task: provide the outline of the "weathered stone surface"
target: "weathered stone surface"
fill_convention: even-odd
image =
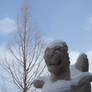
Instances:
[[[81,53],[78,58],[75,64],[75,68],[82,72],[88,72],[89,70],[89,62],[86,54],[85,53]],[[83,90],[83,92],[91,92],[91,85],[92,84],[89,83],[85,84],[85,86]]]
[[[81,53],[78,58],[75,64],[76,69],[80,70],[82,72],[88,72],[89,70],[89,62],[86,54],[85,53]]]
[[[51,74],[51,79],[52,81],[61,80],[70,80],[70,71],[69,66],[70,64],[68,52],[68,48],[67,44],[63,41],[55,41],[51,43],[50,43],[46,49],[45,52],[44,57],[48,70]]]
[[[48,45],[45,51],[44,57],[46,65],[47,65],[48,71],[49,71],[51,75],[49,76],[48,76],[47,80],[44,80],[44,76],[42,79],[35,80],[34,82],[34,86],[37,88],[42,88],[42,92],[91,92],[91,87],[90,83],[92,80],[92,74],[88,73],[89,64],[88,61],[87,55],[83,53],[81,54],[80,55],[77,60],[75,64],[76,65],[70,66],[70,64],[68,52],[68,47],[66,43],[67,42],[61,41],[54,41]],[[53,86],[58,85],[55,87]]]

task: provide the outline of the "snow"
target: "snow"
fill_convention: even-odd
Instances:
[[[42,76],[36,79],[39,80],[43,80],[45,83],[48,79],[49,81],[49,76]]]
[[[81,74],[83,73],[81,72],[77,69],[76,70],[75,65],[71,65],[70,67],[71,77],[72,79]]]
[[[74,65],[70,67],[71,73],[71,80],[68,81],[64,80],[59,80],[55,82],[53,82],[51,81],[49,76],[47,76],[39,78],[41,80],[45,81],[45,83],[42,89],[42,92],[70,92],[75,89],[72,89],[72,87],[78,86],[82,84],[83,85],[86,83],[90,83],[92,80],[92,74],[88,72],[80,72],[79,70],[75,69]],[[79,91],[78,87],[77,89],[78,91],[75,92],[82,92],[80,91]]]
[[[59,92],[67,90],[68,90],[71,88],[67,85],[69,85],[69,82],[68,81],[60,80],[56,82],[52,82],[49,80],[47,81],[46,82],[43,87],[42,92]]]
[[[62,41],[56,40],[52,42],[46,47],[49,48],[53,48],[57,46],[63,47],[63,44],[66,42]]]

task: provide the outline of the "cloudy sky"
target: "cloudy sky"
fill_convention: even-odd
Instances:
[[[74,63],[76,59],[80,52],[85,52],[88,56],[90,63],[90,68],[92,64],[92,0],[30,0],[30,2],[32,9],[32,16],[33,22],[37,24],[38,26],[38,28],[41,33],[48,41],[51,40],[57,39],[58,40],[62,40],[66,41],[69,47],[69,51],[71,59],[71,62]],[[7,50],[5,49],[6,47],[7,41],[11,39],[12,33],[16,30],[16,26],[15,22],[22,6],[23,2],[23,0],[0,0],[0,54],[4,55],[6,53],[7,55]],[[92,71],[91,67],[90,70]]]

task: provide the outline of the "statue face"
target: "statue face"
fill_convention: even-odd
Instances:
[[[50,72],[56,75],[58,75],[62,72],[64,72],[64,68],[66,63],[64,59],[64,57],[67,52],[67,51],[64,50],[63,47],[58,46],[51,48],[47,48],[45,52],[44,58],[49,71]]]

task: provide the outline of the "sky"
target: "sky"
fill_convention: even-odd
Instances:
[[[71,60],[72,62],[75,61],[75,60],[79,54],[79,53],[83,52],[87,54],[89,58],[90,63],[92,59],[92,21],[92,0],[29,0],[32,12],[32,20],[34,24],[37,24],[39,30],[44,38],[49,42],[53,40],[64,40],[68,44],[70,56],[71,56]],[[9,40],[11,40],[12,36],[16,29],[16,25],[15,21],[16,21],[19,14],[22,6],[23,6],[24,0],[0,0],[0,49],[1,53],[2,53],[7,50],[5,48],[8,41]]]
[[[30,3],[32,11],[32,20],[36,25],[37,23],[38,29],[44,37],[45,38],[49,41],[56,40],[65,40],[68,45],[70,54],[70,56],[72,52],[75,56],[75,53],[85,52],[86,53],[92,53],[92,16],[92,0],[30,0]],[[9,1],[4,0],[0,0],[0,47],[1,47],[0,49],[4,48],[8,41],[9,40],[11,39],[12,35],[16,29],[16,25],[15,21],[17,20],[18,15],[23,4],[24,0],[7,0]]]
[[[49,39],[56,40],[62,40],[66,41],[69,46],[69,50],[71,51],[72,50],[84,51],[88,51],[88,50],[92,49],[92,42],[91,44],[92,38],[92,1],[90,0],[30,0],[30,4],[32,9],[32,17],[33,21],[37,24],[39,29],[44,37],[49,40]],[[1,0],[0,3],[0,39],[0,44],[3,44],[4,41],[6,41],[6,39],[10,39],[10,33],[14,31],[15,29],[15,25],[14,21],[16,20],[21,8],[23,4],[23,0],[11,0],[5,1],[7,0]]]
[[[37,24],[38,28],[38,29],[46,40],[49,42],[53,40],[64,40],[68,44],[69,50],[70,59],[72,64],[74,64],[79,54],[82,52],[86,53],[88,56],[90,66],[90,70],[92,73],[92,67],[91,69],[92,63],[92,0],[30,0],[30,3],[32,11],[32,18],[33,22]],[[16,29],[16,25],[15,21],[16,21],[21,8],[23,4],[24,0],[0,0],[0,55],[3,55],[4,57],[5,53],[8,57],[9,53],[6,48],[8,46],[6,45],[9,39],[10,41],[12,36]]]

